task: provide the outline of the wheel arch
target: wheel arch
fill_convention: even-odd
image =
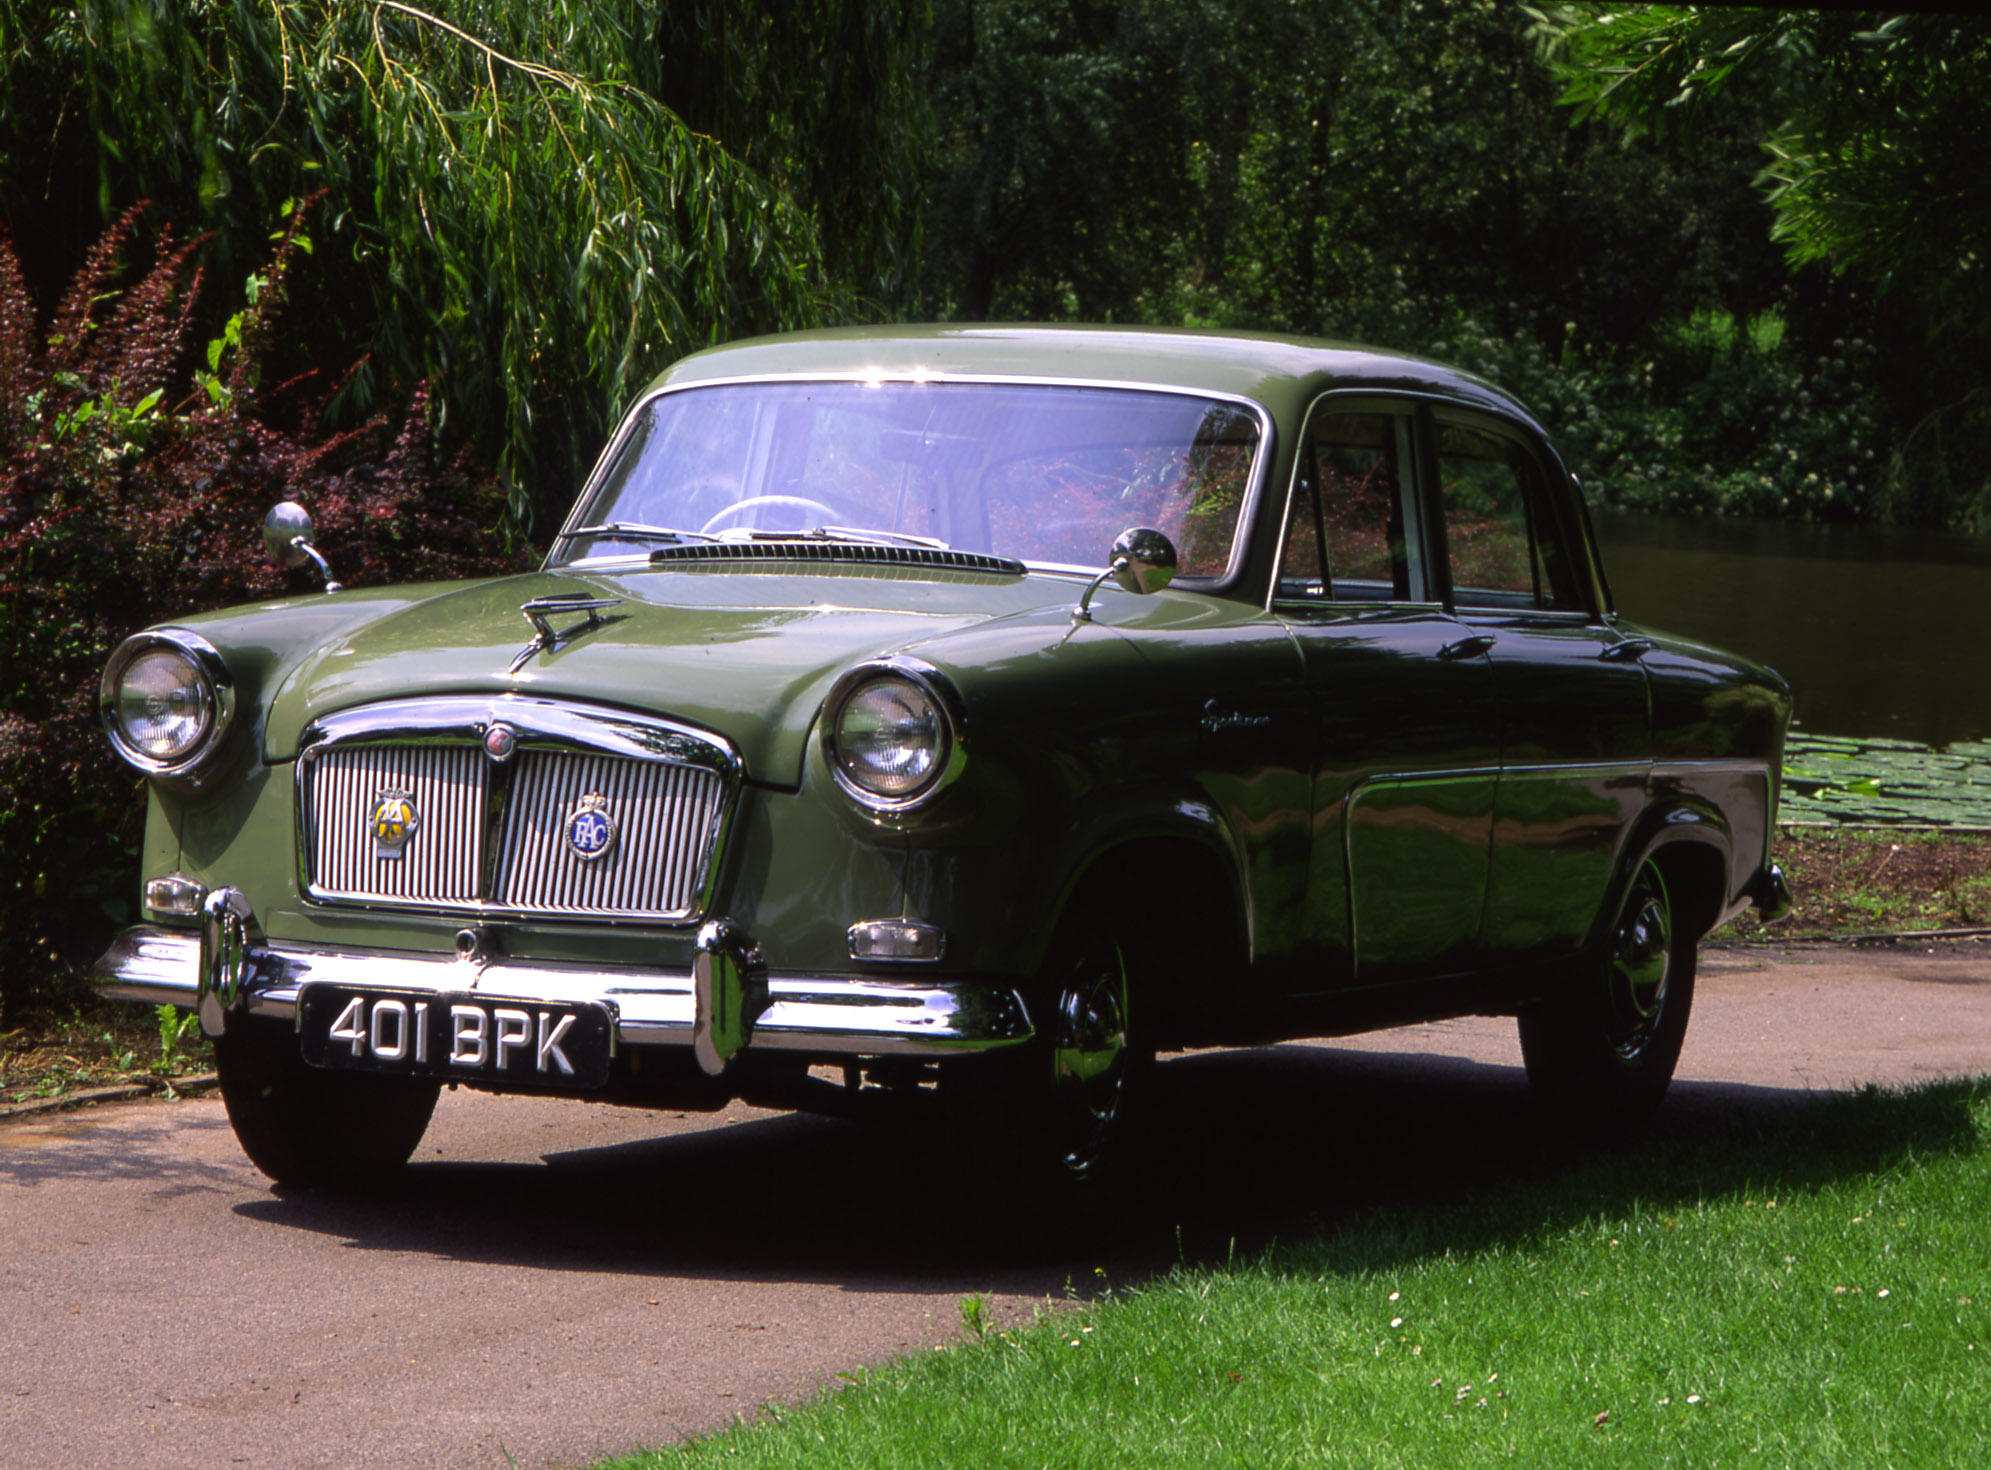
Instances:
[[[1096,905],[1111,917],[1135,991],[1135,1002],[1147,1039],[1164,1047],[1186,1043],[1196,1034],[1214,976],[1224,984],[1242,978],[1249,957],[1248,914],[1239,870],[1208,829],[1131,831],[1097,847],[1069,874],[1048,932],[1077,906]]]
[[[1649,859],[1660,867],[1679,931],[1697,941],[1722,920],[1733,884],[1734,848],[1729,823],[1718,808],[1702,800],[1687,798],[1648,811],[1624,846],[1608,902],[1601,908],[1592,937],[1593,944],[1604,941],[1640,869]]]

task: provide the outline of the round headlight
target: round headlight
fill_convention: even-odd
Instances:
[[[947,766],[951,740],[948,721],[933,694],[920,683],[899,673],[883,672],[861,680],[834,704],[828,749],[837,774],[854,795],[875,805],[898,806],[911,802],[932,788]]]
[[[126,641],[114,654],[105,672],[101,688],[102,711],[111,744],[126,761],[149,774],[181,774],[192,769],[215,748],[232,714],[232,689],[226,668],[214,647],[193,634],[171,630],[138,635]]]

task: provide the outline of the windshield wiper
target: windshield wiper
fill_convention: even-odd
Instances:
[[[688,541],[709,542],[719,539],[710,534],[631,522],[611,521],[568,529],[556,536],[556,542],[590,536],[602,536],[638,542],[683,542]]]
[[[904,532],[836,526],[818,526],[806,532],[781,533],[785,535],[859,544],[884,544],[903,545],[930,550],[943,551],[953,549],[941,539]]]

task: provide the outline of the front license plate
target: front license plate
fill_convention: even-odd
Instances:
[[[549,1003],[468,993],[437,993],[365,989],[320,983],[303,986],[298,1001],[301,1044],[305,1062],[318,1067],[522,1086],[591,1089],[605,1086],[610,1072],[612,1022],[606,1007],[596,1003]]]

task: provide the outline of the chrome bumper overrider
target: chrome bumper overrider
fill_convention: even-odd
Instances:
[[[1757,907],[1761,921],[1765,923],[1775,922],[1787,916],[1794,906],[1794,897],[1786,876],[1777,864],[1768,864],[1756,877],[1748,893],[1749,900]]]
[[[786,977],[760,973],[754,953],[728,925],[707,925],[693,973],[649,972],[493,958],[484,961],[398,951],[317,948],[262,941],[252,916],[211,902],[203,934],[141,924],[123,932],[96,965],[98,988],[111,999],[197,1008],[205,1028],[218,1034],[232,1014],[295,1019],[299,988],[308,982],[442,993],[468,992],[554,1004],[595,1001],[609,1008],[619,1045],[692,1045],[702,1069],[717,1075],[741,1049],[858,1056],[931,1055],[990,1050],[1025,1042],[1033,1033],[1023,1002],[1012,988],[998,983],[950,986],[859,977]]]

